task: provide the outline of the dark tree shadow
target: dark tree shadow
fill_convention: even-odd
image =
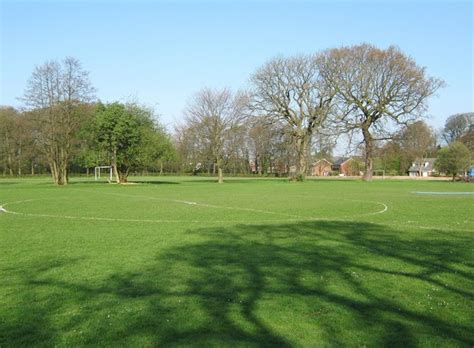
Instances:
[[[18,306],[8,310],[0,323],[0,347],[39,344],[94,345],[218,346],[404,346],[470,346],[474,344],[474,322],[466,320],[474,301],[473,287],[472,240],[468,238],[452,239],[397,235],[397,231],[377,224],[334,221],[319,221],[276,225],[241,225],[225,228],[207,228],[191,230],[187,233],[198,237],[177,247],[159,251],[154,262],[132,272],[118,272],[96,283],[55,274],[55,268],[74,269],[80,260],[42,261],[3,271],[23,286],[24,291],[16,295]],[[57,320],[58,313],[72,306],[83,308],[76,315]],[[425,304],[428,296],[439,296],[432,301],[442,312],[432,311]],[[55,300],[34,300],[40,292]],[[452,307],[443,307],[442,298],[448,298]],[[429,295],[432,288],[438,295]],[[293,332],[303,325],[302,332]]]

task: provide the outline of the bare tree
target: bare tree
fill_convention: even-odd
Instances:
[[[419,118],[426,109],[426,100],[445,84],[442,80],[427,76],[425,68],[418,66],[415,61],[393,46],[383,50],[367,44],[332,49],[325,52],[321,60],[321,72],[328,84],[337,90],[337,100],[339,107],[339,116],[336,121],[345,131],[354,135],[362,133],[365,150],[365,165],[364,180],[371,180],[373,167],[374,141],[391,139],[399,125],[405,125]]]
[[[330,112],[335,90],[327,85],[321,77],[318,62],[318,56],[314,55],[286,58],[276,58],[271,60],[258,70],[252,77],[254,88],[253,108],[260,114],[265,114],[276,122],[284,122],[286,131],[291,137],[297,157],[295,179],[301,180],[306,176],[307,160],[311,138],[315,130],[322,127]]]
[[[231,138],[236,130],[244,126],[244,121],[246,117],[245,109],[248,104],[248,97],[242,93],[233,94],[228,89],[218,90],[214,90],[206,88],[197,93],[194,98],[188,105],[185,111],[185,121],[188,128],[193,130],[188,133],[192,134],[195,140],[195,146],[199,146],[202,152],[206,152],[210,155],[215,166],[218,172],[218,182],[223,183],[223,170],[224,159],[229,150],[226,148],[231,142]]]
[[[249,122],[248,139],[248,145],[254,168],[253,169],[258,175],[271,174],[281,175],[289,172],[289,168],[294,162],[295,155],[292,141],[285,129],[285,125],[281,122],[277,122],[266,116],[253,116]]]
[[[94,90],[89,80],[88,72],[83,70],[80,63],[77,59],[69,57],[60,62],[56,61],[49,61],[35,68],[29,81],[23,99],[36,115],[38,135],[38,141],[43,148],[49,163],[54,182],[60,186],[68,183],[68,168],[74,137],[81,123],[82,115],[79,111],[78,105],[90,101],[93,97]]]

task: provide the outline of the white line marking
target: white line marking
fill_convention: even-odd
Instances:
[[[110,195],[127,197],[134,198],[142,198],[148,200],[153,200],[170,202],[182,204],[193,205],[201,206],[210,208],[221,209],[253,212],[265,214],[285,216],[297,219],[307,219],[309,218],[293,214],[284,213],[268,211],[258,209],[235,207],[220,206],[204,203],[194,202],[190,201],[174,199],[170,199],[158,197],[153,197],[141,195],[136,195],[116,193],[106,192],[100,192],[89,190],[82,190],[76,189],[74,190],[93,193],[103,195]]]
[[[195,220],[178,220],[156,219],[136,219],[116,218],[94,217],[75,216],[65,215],[42,214],[28,213],[24,213],[12,211],[8,211],[4,209],[4,212],[8,214],[25,216],[32,217],[56,218],[67,219],[89,220],[94,221],[122,222],[132,222],[155,223],[202,223],[205,221]],[[230,222],[235,223],[242,223],[242,220],[213,220],[204,222],[208,223],[226,223]],[[263,221],[266,222],[274,222],[295,221],[299,221],[302,219],[272,219],[274,220]],[[312,218],[308,219],[303,220],[312,220]],[[258,223],[254,221],[253,223]]]
[[[347,216],[342,216],[345,217],[351,217],[351,218],[355,217],[359,217],[375,215],[382,214],[388,211],[388,205],[382,202],[372,201],[356,200],[348,199],[344,199],[344,200],[352,202],[365,203],[371,203],[381,205],[383,206],[383,209],[375,212],[363,213],[359,214],[355,214]]]
[[[275,212],[258,209],[236,207],[220,206],[204,203],[199,203],[194,201],[190,201],[140,195],[126,194],[107,192],[100,192],[89,190],[84,190],[74,189],[78,191],[88,192],[103,195],[108,195],[121,196],[133,198],[139,198],[149,200],[154,200],[206,207],[216,209],[220,209],[251,212],[270,215],[277,215],[286,217],[286,219],[282,219],[262,220],[266,222],[301,221],[318,221],[331,219],[332,220],[345,220],[357,217],[376,215],[384,213],[388,210],[388,206],[384,203],[380,202],[345,199],[344,200],[352,202],[371,203],[382,205],[383,209],[375,212],[363,213],[331,218],[325,217],[311,217],[279,212]],[[2,212],[11,214],[36,217],[60,218],[99,221],[135,222],[168,223],[203,223],[199,220],[186,220],[160,219],[136,219],[116,218],[94,217],[88,217],[64,215],[44,214],[23,213],[11,211],[7,211],[4,207],[9,204],[17,204],[34,201],[39,199],[29,199],[25,200],[7,203],[3,204]],[[240,220],[212,220],[213,223],[242,222],[247,222]],[[211,222],[207,220],[205,222]]]
[[[460,192],[453,191],[455,192],[441,191],[424,191],[426,192],[418,191],[412,191],[411,193],[415,194],[424,195],[474,195],[474,192],[464,192],[458,191]]]
[[[388,207],[385,203],[379,202],[372,202],[383,206],[384,208],[382,210],[375,212],[369,213],[358,215],[356,216],[362,216],[375,215],[382,214],[388,211]]]

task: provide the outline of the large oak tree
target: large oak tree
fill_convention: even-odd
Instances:
[[[337,123],[345,132],[362,135],[365,151],[365,163],[364,180],[372,180],[374,145],[377,140],[386,140],[392,138],[401,125],[407,125],[422,116],[427,107],[426,102],[443,84],[442,80],[428,76],[425,68],[421,67],[411,58],[393,46],[386,49],[380,49],[368,44],[332,49],[325,52],[321,60],[321,71],[326,82],[337,91],[336,99],[339,110]]]
[[[305,177],[307,169],[307,160],[309,153],[311,139],[315,130],[322,127],[330,112],[335,89],[327,84],[320,74],[319,56],[314,55],[272,59],[256,71],[252,78],[254,89],[253,107],[259,114],[263,114],[277,122],[282,122],[285,126],[285,130],[290,137],[297,157],[295,179],[299,180]]]

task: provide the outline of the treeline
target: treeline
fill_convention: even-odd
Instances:
[[[218,90],[205,88],[195,94],[184,110],[183,122],[176,126],[172,135],[159,123],[153,110],[136,103],[102,103],[96,99],[94,89],[87,73],[75,58],[67,58],[61,62],[51,61],[35,68],[22,98],[25,107],[20,110],[5,106],[0,109],[0,168],[4,175],[23,175],[50,172],[56,184],[67,184],[69,172],[88,172],[91,167],[111,164],[118,182],[125,182],[131,172],[209,173],[217,175],[221,183],[224,173],[272,175],[289,175],[301,181],[309,171],[311,162],[317,158],[330,158],[336,145],[344,138],[354,152],[360,155],[366,180],[370,180],[374,169],[383,169],[390,173],[403,174],[415,159],[434,156],[439,148],[434,131],[422,120],[428,99],[444,84],[442,80],[427,76],[425,69],[394,46],[384,50],[365,44],[356,46],[331,49],[311,55],[273,58],[251,75],[251,84],[246,91],[234,92],[227,89]],[[461,141],[472,151],[473,113],[452,116],[447,121],[443,136],[446,143]]]

